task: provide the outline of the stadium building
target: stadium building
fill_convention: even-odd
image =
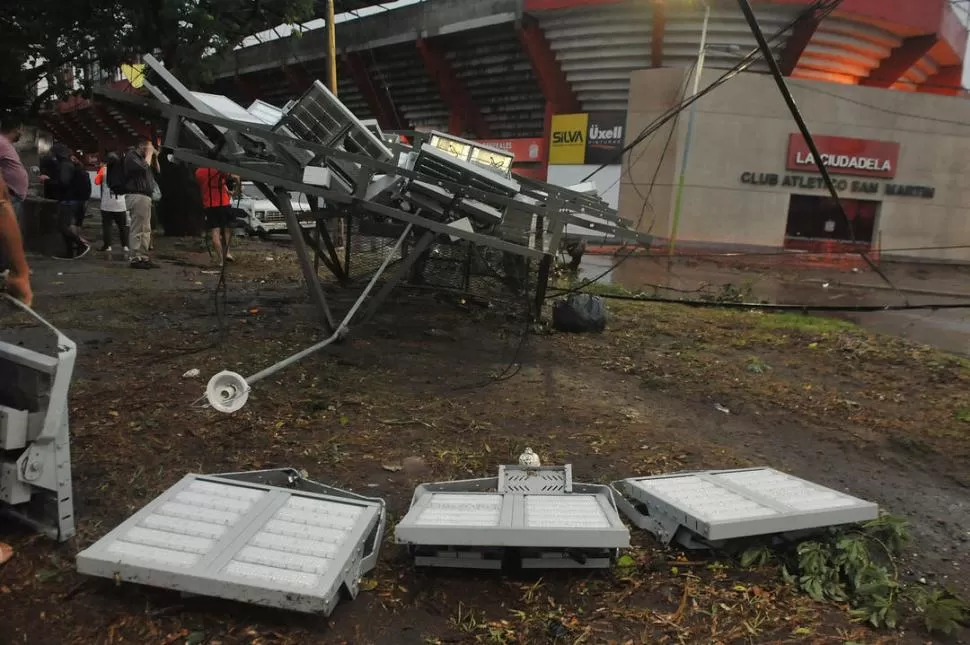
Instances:
[[[970,192],[962,187],[970,159],[970,105],[961,86],[968,31],[948,0],[844,0],[830,15],[805,15],[813,0],[750,0],[763,30],[769,37],[796,23],[772,42],[774,53],[841,189],[852,227],[832,207],[763,60],[718,89],[617,162],[624,145],[689,92],[704,40],[703,88],[757,45],[735,0],[426,0],[359,17],[345,14],[337,26],[338,96],[361,118],[376,118],[385,130],[442,130],[515,151],[517,172],[569,186],[592,174],[603,196],[665,244],[673,237],[682,248],[720,246],[809,249],[838,247],[904,249],[970,244]],[[223,62],[210,89],[246,104],[256,98],[282,106],[328,74],[325,28],[241,47]],[[928,258],[970,260],[967,249],[906,252]],[[53,121],[85,121],[54,112]]]

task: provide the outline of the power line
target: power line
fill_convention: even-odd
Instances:
[[[736,65],[708,86],[694,94],[688,101],[683,98],[677,105],[673,106],[643,129],[635,139],[616,154],[612,162],[606,162],[582,181],[587,181],[599,172],[617,160],[622,161],[624,156],[671,120],[676,119],[684,109],[705,95],[739,74],[759,59],[760,49],[755,49],[750,52]],[[772,37],[769,42],[775,41],[804,20],[811,18],[821,19],[828,15],[838,7],[842,0],[817,0],[814,4],[802,12]],[[611,274],[631,256],[625,256],[593,280],[587,280],[567,293],[575,293]],[[652,193],[660,168],[673,134],[676,129],[676,123],[671,129],[662,157],[655,170],[648,196]],[[645,198],[640,217],[635,228],[639,229],[649,201]],[[652,230],[656,222],[656,212],[647,233]],[[691,75],[685,75],[684,95],[686,95],[686,86]]]
[[[846,306],[797,304],[781,304],[728,302],[712,300],[699,300],[668,298],[649,296],[629,296],[613,294],[596,294],[605,299],[641,302],[652,302],[662,304],[671,304],[702,308],[716,308],[742,310],[755,310],[781,312],[799,312],[803,313],[812,312],[835,313],[869,313],[903,311],[932,310],[947,310],[970,309],[970,302],[958,303],[935,303],[919,305],[868,305]]]
[[[931,122],[962,126],[965,127],[970,126],[970,122],[966,121],[959,121],[929,116],[901,112],[848,97],[816,87],[806,84],[799,83],[796,81],[794,86],[808,91],[829,96],[839,100],[871,109],[880,112],[900,117],[917,119]]]

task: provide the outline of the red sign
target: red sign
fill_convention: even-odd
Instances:
[[[500,139],[480,140],[478,143],[501,150],[514,155],[514,163],[542,162],[544,155],[543,155],[545,144],[544,138]]]
[[[814,138],[824,165],[831,174],[864,176],[876,178],[891,178],[895,177],[900,151],[900,144],[893,142],[826,136],[816,136]],[[803,137],[799,134],[791,134],[789,144],[787,166],[788,170],[807,172],[818,172],[816,163]]]

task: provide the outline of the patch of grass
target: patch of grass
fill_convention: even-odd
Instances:
[[[860,327],[850,322],[834,318],[797,313],[769,313],[767,314],[755,314],[755,326],[763,329],[799,331],[813,333],[834,333],[854,331],[858,331]]]
[[[954,416],[956,420],[966,423],[970,423],[970,408],[961,408],[955,412]]]
[[[754,374],[764,374],[770,367],[761,359],[757,357],[750,357],[746,364],[747,371]]]

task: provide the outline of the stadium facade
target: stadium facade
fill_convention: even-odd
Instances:
[[[773,40],[774,53],[815,133],[823,136],[823,152],[837,176],[860,236],[849,234],[843,220],[835,223],[790,119],[762,61],[699,102],[692,118],[685,114],[617,164],[618,152],[663,110],[682,100],[704,36],[706,40],[703,85],[734,65],[757,44],[734,0],[430,0],[339,23],[337,34],[339,96],[360,118],[375,118],[387,130],[443,130],[515,151],[517,172],[573,184],[595,171],[598,186],[623,214],[664,240],[676,236],[685,244],[804,248],[836,243],[889,248],[936,246],[960,237],[970,205],[970,192],[959,187],[970,159],[965,123],[970,123],[970,105],[961,84],[968,32],[948,0],[844,0],[832,14],[806,16],[812,0],[750,0],[764,32],[772,36],[795,22],[794,27]],[[210,89],[245,104],[258,98],[281,106],[327,74],[325,29],[240,48],[223,62]],[[927,257],[970,259],[965,251],[929,253]],[[80,118],[53,113],[54,128]],[[710,19],[704,30],[704,12],[709,3]]]

